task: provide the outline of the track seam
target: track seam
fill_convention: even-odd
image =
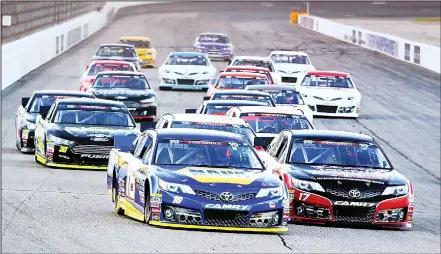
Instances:
[[[277,234],[277,235],[281,240],[282,243],[284,247],[288,248],[290,250],[294,250],[292,248],[287,245],[286,241],[282,236],[281,234]]]

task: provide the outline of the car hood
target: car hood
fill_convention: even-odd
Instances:
[[[150,98],[156,96],[156,93],[152,90],[144,90],[138,89],[140,90],[130,89],[94,89],[89,92],[92,92],[97,98],[108,99],[124,100],[129,99],[145,99]]]
[[[189,185],[197,189],[204,189],[208,188],[223,189],[227,190],[234,186],[240,185],[240,188],[245,189],[256,189],[276,187],[281,186],[281,181],[269,171],[249,170],[249,171],[241,169],[199,167],[185,166],[156,166],[155,168],[157,177],[167,182]]]
[[[333,166],[310,165],[295,164],[297,165],[289,165],[289,172],[294,178],[302,180],[314,180],[318,181],[325,180],[348,180],[373,182],[382,184],[401,185],[406,184],[406,179],[395,170],[386,170],[370,168],[353,167]]]
[[[221,43],[205,42],[199,42],[200,47],[201,46],[214,47],[218,48],[216,47],[227,47],[232,45],[228,43]]]
[[[310,65],[302,64],[284,63],[278,63],[274,64],[274,69],[284,71],[288,73],[296,73],[305,71],[309,71],[314,70],[314,69],[315,68]]]
[[[304,86],[299,88],[302,94],[306,94],[309,96],[307,97],[313,96],[317,96],[322,98],[326,100],[326,98],[332,99],[333,98],[348,96],[354,96],[358,93],[355,89],[341,88],[318,87],[306,87]]]
[[[177,72],[181,74],[182,75],[194,75],[194,74],[206,71],[211,71],[211,67],[210,66],[190,65],[164,65],[162,69],[165,70],[167,70],[173,73],[173,72]]]

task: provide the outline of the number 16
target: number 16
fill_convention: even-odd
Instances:
[[[304,201],[305,201],[309,198],[310,194],[308,193],[300,193],[299,198],[299,200]]]

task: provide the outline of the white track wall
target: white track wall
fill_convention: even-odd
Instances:
[[[417,65],[435,72],[440,73],[441,52],[439,47],[434,46],[421,43],[390,35],[380,33],[356,27],[346,25],[326,19],[315,16],[307,15],[299,15],[299,22],[300,26],[310,29],[322,34],[365,48],[382,53],[394,58]]]
[[[116,13],[122,8],[137,5],[150,4],[155,2],[106,2],[101,11],[93,12],[81,16],[56,26],[43,30],[31,35],[9,43],[2,45],[2,91],[33,70],[38,68],[80,42],[103,28],[112,21]]]

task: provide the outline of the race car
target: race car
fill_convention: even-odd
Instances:
[[[269,83],[267,77],[263,74],[256,73],[234,72],[224,72],[220,73],[214,85],[210,87],[207,92],[207,96],[211,96],[215,91],[219,90],[240,89],[244,89],[248,85],[268,85]]]
[[[230,41],[227,35],[218,33],[201,33],[195,40],[194,46],[196,52],[204,53],[212,60],[218,60],[227,61],[229,64],[234,54],[234,47]]]
[[[255,150],[238,134],[212,130],[172,129],[145,130],[135,141],[123,137],[116,139],[115,148],[111,150],[107,173],[107,189],[118,215],[125,215],[151,225],[178,228],[235,231],[275,232],[288,231],[286,219],[289,215],[288,204],[288,191],[284,183],[275,175],[265,169]]]
[[[81,91],[88,92],[88,90],[94,81],[95,77],[99,72],[108,71],[131,71],[136,72],[136,68],[134,64],[129,62],[121,61],[116,61],[103,60],[99,61],[94,61],[90,62],[80,79],[80,86],[79,90]]]
[[[256,137],[254,132],[247,122],[241,119],[231,117],[221,116],[215,116],[199,114],[172,114],[168,113],[161,117],[161,119],[154,125],[150,125],[156,129],[171,128],[203,129],[216,130],[234,133],[242,135],[252,146]]]
[[[157,112],[157,95],[150,85],[144,73],[135,72],[111,71],[109,72],[102,72],[97,75],[92,86],[89,90],[96,97],[101,99],[114,100],[123,102],[130,112],[136,122],[152,121],[155,119]]]
[[[110,150],[114,145],[114,138],[119,136],[130,137],[135,137],[140,133],[135,123],[126,106],[121,102],[98,99],[76,99],[57,99],[52,106],[42,106],[36,120],[35,141],[35,161],[47,166],[64,168],[85,169],[107,169]]]
[[[269,57],[247,56],[236,56],[232,61],[230,65],[228,66],[245,66],[262,67],[267,68],[271,73],[274,84],[280,84],[281,82],[281,77],[277,72],[272,61]]]
[[[276,105],[270,94],[263,92],[258,91],[238,90],[219,90],[214,92],[212,96],[204,96],[204,100],[238,100],[255,101],[267,103],[268,107],[269,106],[275,107]]]
[[[356,133],[337,131],[311,130],[291,131],[287,130],[280,133],[268,147],[266,151],[260,150],[259,155],[264,160],[267,167],[284,180],[290,191],[292,212],[290,216],[291,221],[319,224],[334,223],[344,224],[375,225],[385,227],[411,228],[412,224],[414,207],[414,189],[412,183],[395,169],[378,143],[370,136]]]
[[[212,64],[209,58],[204,53],[186,52],[171,52],[165,62],[159,69],[159,90],[174,89],[208,90],[211,80],[216,78],[217,70]]]
[[[267,77],[270,85],[271,84],[275,84],[275,83],[272,76],[270,70],[264,67],[246,66],[227,66],[225,70],[223,72],[221,69],[220,73],[225,72],[239,72],[256,73],[265,74]]]
[[[293,111],[292,109],[281,107],[244,106],[237,106],[229,109],[224,115],[242,119],[246,121],[256,133],[257,137],[261,138],[259,145],[264,148],[270,143],[276,135],[284,130],[292,130],[315,129],[314,124],[308,120],[301,110]]]
[[[361,95],[348,73],[323,71],[316,71],[312,72],[308,72],[301,83],[297,87],[298,92],[300,92],[305,100],[305,102],[313,112],[314,116],[327,116],[346,117],[357,118],[359,115],[361,99]]]
[[[134,46],[126,44],[101,44],[97,50],[95,54],[90,61],[103,60],[125,61],[133,63],[138,71],[141,69],[141,60],[138,56]]]
[[[226,112],[231,108],[237,106],[268,106],[268,104],[263,102],[254,101],[238,100],[211,100],[207,101],[203,101],[201,105],[196,109],[186,109],[185,112],[187,114],[198,114],[219,115],[225,115]]]
[[[295,85],[297,82],[301,82],[303,78],[308,71],[314,71],[316,70],[311,61],[307,53],[303,52],[287,51],[272,51],[269,56],[274,63],[274,67],[281,77],[281,84]]]
[[[304,99],[302,95],[298,92],[296,86],[276,85],[271,86],[259,85],[246,86],[245,90],[252,91],[259,91],[269,93],[272,97],[278,107],[290,107],[295,110],[300,109],[309,120],[312,123],[314,114],[310,107],[306,104]]]
[[[156,63],[157,52],[152,43],[150,39],[145,37],[121,37],[118,43],[121,44],[125,44],[134,46],[137,54],[141,61],[140,65],[142,66],[140,67],[148,67],[153,68]]]
[[[63,90],[37,90],[39,91],[34,91],[31,97],[23,97],[20,105],[15,116],[16,136],[16,145],[17,149],[24,153],[30,153],[34,152],[34,147],[35,123],[37,115],[40,113],[42,107],[47,106],[51,106],[57,98],[95,98],[93,94],[89,93]]]

